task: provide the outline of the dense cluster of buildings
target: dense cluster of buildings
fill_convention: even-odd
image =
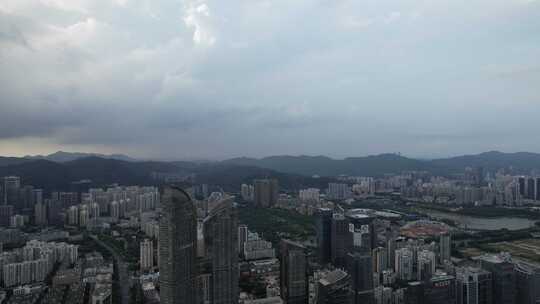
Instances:
[[[3,252],[0,255],[0,271],[2,282],[2,286],[9,287],[24,285],[32,283],[43,282],[48,274],[52,271],[56,263],[63,263],[74,264],[77,259],[78,253],[78,246],[65,243],[44,242],[33,240],[28,242],[25,246],[11,251]]]
[[[14,176],[3,177],[2,202],[0,206],[0,227],[20,228],[30,224],[38,226],[46,226],[50,225],[61,226],[65,224],[72,226],[85,227],[91,227],[98,226],[104,223],[114,223],[123,218],[128,218],[132,212],[143,212],[156,209],[159,204],[159,190],[155,187],[141,187],[137,186],[100,188],[90,188],[91,181],[81,181],[72,183],[73,192],[52,192],[46,197],[43,189],[37,189],[30,185],[22,185],[20,177]]]
[[[235,198],[203,184],[186,190],[168,185],[161,194],[156,187],[114,186],[104,189],[91,187],[84,181],[74,183],[75,191],[46,193],[31,186],[22,186],[19,177],[4,177],[0,215],[0,242],[12,243],[29,240],[23,247],[0,253],[0,283],[21,299],[45,299],[53,304],[59,299],[72,299],[73,303],[82,303],[82,297],[92,303],[111,303],[114,268],[95,253],[78,258],[78,246],[50,241],[56,238],[68,238],[65,231],[43,230],[42,235],[22,233],[20,229],[32,225],[46,227],[54,225],[73,231],[106,231],[127,249],[130,242],[137,246],[138,268],[132,274],[138,275],[141,303],[172,303],[333,304],[508,304],[540,304],[540,266],[513,259],[507,254],[480,256],[471,261],[452,259],[452,230],[447,224],[426,220],[402,221],[402,214],[379,210],[342,208],[356,199],[384,193],[421,201],[445,204],[502,204],[519,205],[540,200],[540,179],[534,177],[512,176],[499,173],[491,177],[478,167],[454,179],[434,177],[424,172],[410,172],[378,178],[341,176],[326,189],[310,188],[300,189],[295,193],[279,194],[279,182],[274,179],[256,179],[252,185],[243,184],[240,189],[241,205],[259,208],[278,208],[291,209],[314,218],[316,235],[314,240],[289,239],[290,235],[283,234],[280,241],[272,243],[258,233],[239,223]],[[53,275],[51,287],[45,289],[43,283],[48,275]],[[132,234],[123,234],[124,229]]]

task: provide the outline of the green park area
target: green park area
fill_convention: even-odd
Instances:
[[[300,214],[294,211],[281,209],[269,208],[238,207],[239,217],[240,224],[246,224],[250,231],[258,232],[262,237],[276,245],[281,238],[300,239],[304,240],[311,236],[315,236],[314,223],[314,217]]]

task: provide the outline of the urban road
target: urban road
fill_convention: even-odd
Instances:
[[[103,242],[95,235],[89,235],[97,243],[111,253],[112,256],[116,265],[116,270],[114,270],[118,272],[118,282],[120,290],[121,304],[129,304],[130,292],[129,288],[130,284],[129,282],[128,267],[127,263],[125,263],[122,257],[119,253],[115,251],[115,249],[111,247],[107,244]]]

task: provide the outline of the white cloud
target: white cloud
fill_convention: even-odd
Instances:
[[[197,1],[194,3],[192,3],[187,6],[184,18],[184,21],[187,26],[192,29],[193,33],[193,40],[196,44],[206,46],[212,46],[216,42],[216,38],[213,33],[210,24],[210,19],[211,17],[209,8],[206,3],[200,3]]]

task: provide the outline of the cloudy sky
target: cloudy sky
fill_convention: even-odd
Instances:
[[[540,0],[161,0],[0,0],[0,155],[21,155],[53,152],[57,150],[120,153],[146,158],[218,158],[283,154],[322,154],[338,157],[394,152],[417,157],[453,155],[491,150],[540,152]]]

